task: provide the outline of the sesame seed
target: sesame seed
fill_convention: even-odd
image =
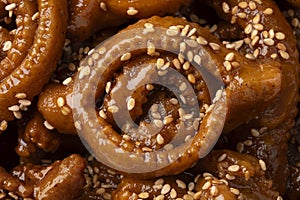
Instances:
[[[16,3],[13,3],[6,5],[5,8],[6,11],[10,11],[16,8],[17,7]]]
[[[249,53],[248,52],[245,56],[247,59],[254,60],[256,59],[253,54]]]
[[[230,188],[230,192],[234,194],[235,195],[239,195],[240,193],[240,191],[238,189],[234,188]]]
[[[99,111],[99,116],[104,119],[107,119],[107,117],[106,113],[102,110]]]
[[[229,61],[225,61],[223,64],[226,70],[226,71],[230,71],[232,68],[231,63]]]
[[[215,24],[210,28],[210,32],[213,33],[217,30],[218,26]]]
[[[228,53],[225,57],[225,60],[228,61],[232,61],[234,57],[234,53],[232,52]]]
[[[240,143],[237,143],[237,147],[236,147],[238,152],[241,152],[239,153],[243,152],[244,148],[244,144],[242,142],[238,142]]]
[[[262,12],[266,15],[270,15],[273,14],[273,9],[271,8],[267,8]]]
[[[63,97],[59,97],[57,100],[57,103],[58,107],[63,107],[65,103],[65,101]]]
[[[113,113],[117,113],[119,110],[119,108],[117,106],[113,105],[114,106],[109,106],[108,109],[109,112]]]
[[[277,57],[277,54],[275,53],[271,54],[270,56],[274,61]]]
[[[63,106],[61,109],[61,113],[66,116],[70,114],[71,113],[71,109],[67,106]]]
[[[237,17],[238,16],[233,15],[230,22],[232,24],[236,23]]]
[[[8,124],[6,120],[2,120],[0,124],[0,131],[5,131],[7,129],[8,125]]]
[[[255,2],[251,1],[249,3],[249,7],[251,10],[255,10],[257,7]]]
[[[54,128],[48,121],[44,121],[44,123],[43,123],[45,127],[49,130],[53,130]]]
[[[212,187],[211,185],[210,192],[211,196],[217,196],[219,193],[218,189],[214,184]]]
[[[127,108],[130,112],[135,106],[135,99],[134,98],[130,98],[127,103]]]
[[[201,193],[204,193],[200,190],[201,191],[196,192],[193,197],[192,199],[200,199],[203,194]]]
[[[160,178],[156,180],[154,184],[157,185],[162,185],[164,183],[164,179],[162,178]]]
[[[264,27],[262,24],[254,24],[253,27],[258,30],[261,31],[265,28]]]
[[[109,92],[111,88],[111,82],[107,82],[105,88],[106,93],[110,93]]]
[[[248,3],[243,1],[241,2],[239,2],[238,5],[240,8],[244,9],[248,7]]]
[[[245,34],[250,34],[251,33],[253,29],[252,24],[248,24],[244,29]]]
[[[111,194],[110,194],[106,192],[103,194],[103,198],[106,200],[111,200]]]
[[[33,21],[37,20],[39,17],[39,12],[37,12],[31,17],[32,21]]]
[[[163,71],[159,71],[157,72],[159,76],[163,76],[167,74],[169,72],[165,70]]]
[[[162,145],[164,143],[164,139],[161,134],[158,134],[156,138],[157,143],[160,145]]]
[[[194,190],[195,186],[195,183],[194,182],[190,182],[188,185],[188,190],[190,191]]]
[[[104,2],[100,2],[100,5],[99,3],[101,10],[102,10],[106,12],[107,10],[106,3]]]
[[[265,171],[266,171],[266,165],[264,161],[260,159],[259,162],[259,164],[262,170]]]
[[[276,34],[275,32],[275,38],[279,40],[284,40],[285,38],[285,34],[281,32],[277,32]]]
[[[188,70],[190,67],[190,62],[186,61],[183,65],[183,69],[186,70]]]
[[[273,39],[275,35],[274,29],[270,29],[269,32],[269,38]]]
[[[223,153],[218,159],[217,161],[220,162],[224,161],[227,157],[227,154],[225,153]]]
[[[251,129],[251,135],[255,137],[258,137],[260,135],[259,131],[255,129]]]
[[[202,186],[202,190],[206,190],[211,186],[211,182],[209,181],[205,182],[206,183]]]
[[[288,60],[289,59],[289,55],[286,51],[280,50],[278,51],[280,55],[283,59]]]
[[[277,46],[278,49],[284,51],[286,51],[287,50],[285,45],[282,43],[278,43]]]
[[[197,43],[195,40],[189,39],[191,40],[186,40],[185,42],[188,46],[193,48],[197,47],[198,44]],[[183,42],[183,44],[184,44],[184,43]]]
[[[299,24],[299,19],[297,18],[293,18],[291,23],[293,27],[297,28],[300,23]]]
[[[21,119],[22,117],[22,113],[18,111],[13,111],[13,114],[16,119]]]
[[[69,77],[65,79],[62,83],[63,85],[67,85],[71,83],[72,81],[72,77]]]
[[[194,28],[190,30],[187,36],[188,37],[190,37],[196,33],[197,29],[195,28]]]
[[[130,59],[131,58],[131,54],[132,53],[128,52],[124,54],[123,54],[120,59],[122,61],[126,61]]]
[[[151,84],[146,84],[146,89],[149,91],[153,90],[154,88],[155,87]]]
[[[179,34],[179,30],[176,26],[172,26],[168,28],[166,32],[167,35],[170,36],[175,36]]]
[[[169,184],[165,184],[162,188],[161,190],[161,194],[165,195],[166,194],[171,190],[171,186]]]
[[[23,99],[27,97],[28,96],[24,93],[18,93],[14,96],[18,99]]]
[[[181,64],[183,64],[185,59],[184,60],[184,55],[181,53],[179,53],[178,56],[178,58]]]
[[[192,51],[188,51],[187,56],[188,61],[191,62],[193,61],[193,58],[194,56]]]
[[[227,180],[235,180],[235,176],[228,174],[226,174],[225,177]]]
[[[228,167],[228,170],[232,172],[236,172],[239,171],[240,167],[239,165],[232,165]]]
[[[275,43],[273,39],[267,38],[263,40],[264,43],[269,46],[273,46],[274,44]]]
[[[172,62],[175,68],[179,70],[180,70],[181,66],[179,60],[176,58],[172,60]]]
[[[168,62],[162,66],[161,69],[162,70],[167,70],[170,66],[170,62]]]
[[[222,8],[224,13],[229,13],[230,9],[229,5],[225,2],[222,3]]]
[[[245,146],[251,146],[253,144],[252,140],[246,140],[243,142]]]
[[[177,186],[182,189],[186,189],[186,185],[182,180],[178,179],[176,179]]]
[[[257,35],[258,34],[258,30],[254,29],[256,30],[253,30],[251,33],[251,39],[253,40]]]
[[[260,0],[254,0],[256,3],[261,4],[262,4],[262,1]]]
[[[182,82],[179,87],[179,90],[183,92],[184,91],[187,89],[187,84],[184,82]]]
[[[138,197],[142,199],[146,199],[149,198],[149,193],[147,192],[143,192],[139,194],[138,193]]]
[[[82,126],[81,128],[81,123],[79,121],[75,121],[74,124],[75,128],[79,130],[81,130]]]
[[[26,107],[31,105],[31,101],[26,99],[20,99],[18,102],[21,104],[19,105],[24,107],[25,106]]]
[[[129,7],[127,11],[127,14],[131,16],[136,15],[138,13],[138,9],[137,11],[134,7]]]
[[[260,14],[256,14],[252,21],[253,23],[258,24],[260,21]]]
[[[259,39],[260,39],[259,36],[255,36],[251,42],[251,45],[254,46],[258,43]]]
[[[242,19],[245,19],[247,15],[245,14],[247,13],[242,12],[241,13],[237,13],[237,16]]]
[[[10,41],[6,41],[3,46],[2,50],[5,51],[6,51],[10,50],[12,46],[12,42]]]
[[[282,200],[284,199],[280,196],[278,196],[276,200]]]
[[[175,189],[173,187],[170,192],[170,197],[174,199],[177,197],[177,193]]]
[[[207,40],[203,37],[202,36],[198,36],[196,40],[200,45],[207,45],[208,44]]]
[[[19,109],[21,108],[17,105],[13,105],[13,106],[8,107],[8,110],[14,112],[21,110]]]
[[[12,198],[17,200],[18,199],[19,199],[17,195],[12,192],[9,192],[8,195]]]
[[[201,57],[199,55],[195,55],[194,58],[195,63],[199,65],[201,64]]]
[[[220,50],[220,45],[215,43],[209,43],[210,47],[214,50],[216,50],[214,51]]]
[[[191,25],[187,25],[182,29],[181,34],[181,36],[186,36],[188,33],[190,26]]]
[[[238,12],[238,6],[234,6],[232,9],[231,13],[232,15],[236,15]]]
[[[160,194],[160,195],[157,196],[153,199],[156,200],[164,200],[165,198],[165,196]]]
[[[193,74],[188,74],[188,76],[187,77],[189,82],[193,84],[195,84],[196,80]]]

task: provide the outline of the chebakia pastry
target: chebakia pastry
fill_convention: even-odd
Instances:
[[[1,85],[3,89],[0,100],[0,140],[4,158],[0,160],[0,198],[25,199],[251,199],[300,199],[300,141],[297,112],[299,81],[299,58],[297,46],[299,42],[299,13],[296,0],[291,4],[266,0],[163,1],[155,2],[117,1],[70,1],[66,2],[38,1],[1,1],[0,7],[3,20],[1,39]]]

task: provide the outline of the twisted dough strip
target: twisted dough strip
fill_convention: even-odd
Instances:
[[[98,0],[70,0],[70,15],[68,29],[68,33],[76,42],[79,38],[79,41],[86,39],[94,33],[95,31],[106,28],[121,25],[128,21],[131,18],[138,18],[136,19],[146,18],[150,17],[154,15],[158,15],[162,16],[168,14],[173,14],[179,10],[183,5],[188,5],[190,1],[182,0],[177,0],[153,1],[149,2],[147,1],[107,0],[100,1]]]
[[[199,199],[204,200],[214,198],[227,199],[238,199],[242,198],[249,199],[264,199],[268,200],[275,199],[279,196],[279,193],[271,189],[272,182],[265,178],[265,173],[261,168],[258,159],[252,156],[238,153],[227,150],[218,150],[211,153],[192,169],[192,173],[195,174],[192,182],[190,177],[187,177],[182,174],[178,176],[164,177],[165,178],[147,180],[123,179],[116,190],[112,193],[113,199],[137,199],[147,195],[149,199],[172,199],[176,198],[191,199]]]
[[[47,166],[43,166],[30,164],[21,165],[16,167],[12,170],[11,174],[7,173],[1,166],[0,169],[0,188],[14,193],[19,196],[25,198],[25,197],[39,199],[46,199],[50,200],[53,199],[73,199],[81,195],[85,180],[83,176],[83,172],[86,164],[84,159],[79,156],[74,154],[68,157],[61,161],[57,161]]]
[[[284,122],[283,131],[288,130],[292,125],[296,110],[296,103],[298,100],[298,55],[295,44],[295,39],[289,26],[275,4],[271,0],[254,4],[256,9],[249,9],[250,3],[244,2],[245,6],[236,1],[214,1],[212,6],[214,6],[220,16],[227,20],[238,24],[244,31],[246,36],[250,42],[245,44],[243,48],[237,47],[239,43],[234,43],[236,50],[234,48],[225,48],[218,39],[211,35],[209,31],[185,20],[170,17],[164,18],[154,17],[147,20],[142,20],[126,29],[125,31],[148,27],[153,28],[161,27],[171,30],[176,25],[180,33],[197,30],[188,36],[202,45],[216,64],[226,86],[227,112],[225,127],[225,131],[229,131],[243,124],[252,120],[253,125],[269,127],[269,130],[280,127]],[[218,138],[215,138],[210,141],[202,139],[207,130],[201,128],[193,141],[192,150],[185,154],[174,164],[150,174],[143,174],[144,177],[179,173],[192,165],[199,157],[199,150],[202,149],[203,156]],[[123,139],[112,126],[108,124],[112,118],[110,112],[106,112],[102,117],[107,118],[107,121],[100,117],[98,119],[105,133],[114,140],[115,144],[130,151],[143,151]],[[39,110],[43,113],[48,104],[55,105],[59,97],[52,93],[52,97],[43,96],[40,100]],[[118,66],[118,63],[111,67],[112,71],[105,75],[98,86],[104,88],[104,84],[110,80],[110,74],[113,74]],[[85,138],[96,155],[101,150],[98,143],[90,140],[93,138]],[[109,110],[109,103],[112,99],[108,97],[104,99],[104,111]],[[89,58],[93,57],[97,58],[97,51],[95,55],[91,55],[81,66],[89,66]],[[137,60],[139,64],[143,59],[148,63],[154,62],[149,58],[142,57]],[[52,113],[51,118],[55,119],[56,111],[49,109],[48,115]],[[144,99],[138,99],[137,108],[144,103]],[[259,32],[264,32],[266,29],[270,37],[265,37],[264,33],[260,35]],[[245,17],[236,17],[244,11],[247,13]],[[60,122],[55,122],[54,127],[63,126]],[[122,93],[118,92],[112,93],[109,91],[108,93],[113,96]],[[256,38],[258,37],[257,41],[252,43],[251,37]],[[129,63],[132,61],[135,54],[132,54]],[[122,76],[118,75],[116,80],[121,80]],[[130,114],[134,118],[140,114]],[[106,147],[108,149],[114,152],[114,148]],[[128,64],[129,73],[132,64]],[[103,91],[99,90],[100,98]],[[256,35],[250,31],[256,30]],[[44,117],[48,120],[50,115]],[[280,26],[275,25],[280,21]],[[263,19],[264,24],[259,23]],[[171,55],[170,60],[175,59]],[[204,143],[206,148],[202,148]],[[114,84],[110,89],[113,90]],[[203,120],[202,124],[207,123]],[[246,50],[247,54],[243,55]]]
[[[0,97],[0,121],[5,120],[11,120],[15,118],[12,112],[7,109],[11,106],[19,104],[19,99],[15,97],[18,94],[25,94],[26,98],[30,100],[41,91],[44,84],[49,80],[50,76],[56,67],[57,61],[60,55],[64,42],[64,36],[67,24],[66,19],[67,12],[66,7],[66,1],[59,2],[51,0],[52,1],[40,0],[37,2],[38,6],[38,10],[31,10],[35,4],[31,1],[16,1],[15,5],[25,18],[19,22],[17,22],[18,27],[13,43],[11,53],[8,51],[8,57],[2,61],[6,64],[1,66]],[[26,26],[30,24],[36,24],[34,15],[38,11],[39,16],[37,29],[33,30],[32,26],[28,27]],[[22,52],[18,57],[12,52],[15,50],[22,50]],[[28,29],[30,32],[29,38],[23,39],[28,36]],[[30,44],[31,46],[27,52],[26,49]],[[13,63],[7,64],[8,61],[13,61]],[[25,41],[24,45],[20,40]],[[18,20],[22,16],[17,16]],[[27,4],[32,6],[25,7]]]

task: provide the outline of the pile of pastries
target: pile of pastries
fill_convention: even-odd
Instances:
[[[150,199],[160,200],[167,199],[181,200],[204,199],[229,200],[233,199],[294,200],[300,199],[300,119],[298,115],[300,76],[300,0],[279,1],[271,0],[162,0],[145,1],[109,0],[0,0],[0,150],[0,199],[67,199],[104,199],[129,200]]]

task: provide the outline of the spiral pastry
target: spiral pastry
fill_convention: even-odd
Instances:
[[[70,0],[70,15],[68,29],[68,33],[70,37],[74,39],[74,41],[87,39],[90,36],[96,31],[101,29],[113,27],[123,24],[127,22],[131,19],[137,19],[146,18],[150,17],[154,15],[158,15],[163,16],[167,14],[173,14],[177,12],[183,6],[188,5],[190,1],[178,0],[169,1],[171,0],[161,1],[148,2],[142,1],[126,1],[128,0],[116,1],[118,0],[111,1],[103,0],[105,1],[91,0]]]
[[[2,26],[1,31],[1,37],[4,39],[2,44],[1,55],[0,80],[0,121],[7,121],[22,117],[21,111],[26,110],[34,96],[40,93],[42,88],[48,81],[56,66],[61,53],[62,45],[63,47],[67,23],[66,18],[67,14],[66,5],[66,1],[59,2],[55,1],[48,1],[41,0],[37,1],[7,1],[7,3],[1,3],[8,15],[4,20],[7,24],[7,28]],[[14,25],[12,21],[16,17],[15,23],[16,29],[13,29]]]
[[[194,164],[200,158],[205,156],[215,144],[221,132],[229,132],[246,123],[252,127],[266,127],[269,131],[276,130],[284,134],[292,127],[296,111],[296,104],[298,100],[298,73],[299,59],[294,36],[290,27],[276,5],[270,1],[260,2],[246,1],[240,2],[232,1],[214,1],[208,4],[213,7],[221,18],[243,29],[242,40],[221,42],[206,29],[182,19],[170,17],[162,18],[158,17],[142,20],[122,31],[102,45],[89,52],[87,58],[82,62],[78,72],[68,87],[55,86],[56,93],[46,89],[45,93],[50,95],[42,95],[39,101],[39,109],[48,121],[68,110],[63,122],[52,120],[53,127],[62,127],[71,122],[97,159],[115,169],[144,177],[155,177],[163,175],[178,174]],[[133,161],[141,165],[148,161],[150,168],[154,169],[159,159],[165,166],[150,172],[129,171]],[[160,81],[178,87],[177,91],[182,92],[176,100],[174,93],[177,89],[167,89],[160,86]],[[193,117],[197,110],[181,109],[181,104],[190,105],[198,104],[198,113]],[[172,75],[173,70],[184,76],[188,82],[186,83]],[[190,49],[200,45],[204,53],[196,54]],[[98,66],[107,66],[109,70],[102,69],[96,78]],[[197,73],[197,64],[205,66],[203,71]],[[123,154],[134,158],[132,162],[123,159]],[[196,98],[192,98],[193,92],[186,92],[189,85],[194,91]],[[179,142],[185,141],[188,147],[180,148]],[[128,118],[132,119],[138,126],[128,123]],[[116,158],[116,163],[112,163],[108,155]],[[149,67],[145,72],[143,66],[156,66],[155,68]],[[108,58],[117,58],[113,62],[106,60]],[[70,131],[59,128],[61,132]],[[143,37],[134,37],[140,33]],[[147,136],[153,130],[155,134]],[[214,80],[210,83],[208,76]],[[216,86],[212,82],[221,84]],[[179,130],[184,130],[182,135]],[[147,84],[151,81],[155,84]]]

